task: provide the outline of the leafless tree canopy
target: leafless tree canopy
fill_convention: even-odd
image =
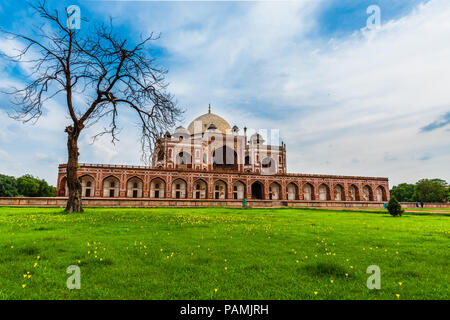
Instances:
[[[80,30],[68,28],[66,24],[68,16],[67,10],[62,16],[57,10],[49,12],[44,1],[33,7],[37,13],[48,23],[36,28],[33,37],[1,30],[5,35],[19,40],[25,45],[8,58],[18,62],[24,62],[33,69],[28,82],[24,88],[15,88],[10,92],[14,97],[13,101],[16,107],[15,118],[24,121],[35,121],[41,116],[47,101],[60,94],[65,94],[67,106],[73,125],[67,127],[65,132],[78,134],[82,129],[104,119],[110,124],[95,136],[110,134],[113,142],[117,140],[118,128],[118,112],[128,107],[136,112],[142,136],[142,149],[143,159],[148,160],[156,139],[175,124],[182,112],[173,101],[173,96],[166,91],[167,85],[165,80],[166,70],[157,66],[149,53],[149,44],[160,37],[152,34],[133,44],[113,31],[112,20],[107,24],[89,28],[85,22]],[[83,97],[84,103],[80,104],[75,96]]]

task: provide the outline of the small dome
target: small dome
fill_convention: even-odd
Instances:
[[[265,141],[262,136],[258,133],[253,134],[250,138],[250,141],[253,143],[259,144],[263,144]]]
[[[176,128],[174,132],[174,134],[179,133],[186,134],[190,134],[188,130],[182,126],[180,126]]]
[[[185,128],[181,126],[180,126],[176,128],[173,134],[173,136],[176,140],[177,139],[181,137],[186,138],[190,137],[190,135],[189,131]]]
[[[217,130],[217,128],[214,123],[211,123],[208,128],[208,130]]]

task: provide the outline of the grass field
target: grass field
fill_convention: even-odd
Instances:
[[[0,299],[449,299],[449,260],[450,216],[443,214],[406,214],[400,218],[394,218],[384,213],[297,209],[240,209],[218,208],[182,209],[168,208],[151,209],[109,208],[90,208],[81,214],[64,214],[60,208],[0,208]],[[381,269],[381,290],[369,290],[366,286],[368,265],[378,265]],[[68,290],[66,267],[77,264],[81,270],[81,290]]]
[[[450,207],[444,207],[442,208],[402,208],[406,211],[428,212],[432,213],[435,212],[439,212],[450,213]],[[358,208],[358,210],[374,211],[385,212],[386,210],[387,209],[379,208],[372,208],[364,207],[362,208]]]

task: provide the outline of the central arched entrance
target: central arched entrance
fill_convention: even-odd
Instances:
[[[228,170],[238,170],[238,164],[237,153],[231,148],[227,146],[224,146],[214,150],[212,157],[213,155],[213,168],[215,169]]]
[[[263,184],[257,181],[258,182],[254,182],[251,187],[252,195],[252,199],[264,200],[264,188]]]

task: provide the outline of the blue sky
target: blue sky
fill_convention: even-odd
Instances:
[[[90,24],[105,21],[111,16],[120,33],[134,39],[152,31],[161,33],[161,38],[149,52],[168,70],[169,89],[186,112],[182,124],[187,126],[192,119],[206,111],[209,103],[213,105],[213,111],[239,127],[278,129],[288,148],[288,172],[340,174],[389,177],[392,185],[402,182],[414,182],[423,177],[450,179],[448,165],[450,158],[450,91],[447,86],[450,81],[450,2],[442,0],[422,1],[418,0],[299,0],[295,1],[198,2],[102,1],[48,1],[48,6],[59,10],[76,3]],[[30,173],[56,183],[57,165],[66,159],[64,126],[69,122],[62,98],[56,98],[48,104],[44,116],[34,125],[24,125],[7,117],[11,107],[8,96],[0,95],[0,173],[15,175]],[[86,131],[80,141],[80,161],[92,163],[140,164],[139,139],[133,116],[125,110],[121,114],[122,133],[118,144],[112,145],[106,137],[92,144],[90,139],[98,128],[94,127]],[[26,5],[25,1],[0,1],[0,27],[18,32],[29,33],[41,22]],[[23,83],[27,69],[0,60],[0,89]],[[372,31],[365,30],[368,6],[377,4],[381,11],[381,28]],[[0,51],[9,52],[17,44],[0,38]]]

